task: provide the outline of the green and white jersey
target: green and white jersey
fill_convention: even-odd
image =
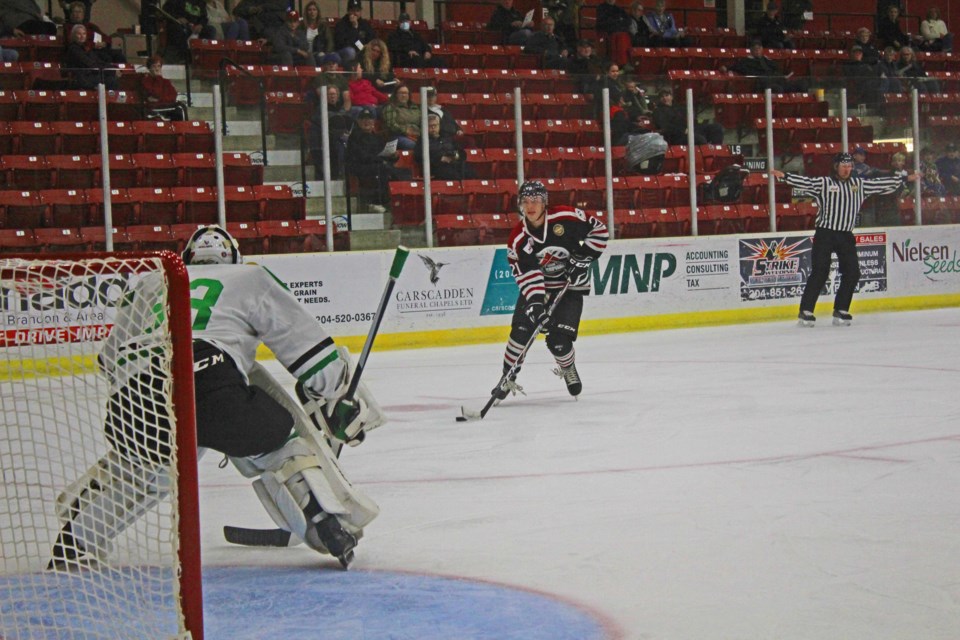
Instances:
[[[312,381],[311,388],[325,397],[331,397],[341,379],[345,362],[340,358],[333,340],[320,324],[268,270],[259,265],[194,265],[187,267],[190,280],[193,340],[204,340],[220,348],[232,357],[244,376],[252,367],[259,344],[264,343],[291,374],[304,383],[320,372],[320,378]]]

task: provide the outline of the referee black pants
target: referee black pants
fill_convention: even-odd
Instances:
[[[820,293],[829,276],[832,253],[836,253],[839,262],[840,282],[834,302],[834,310],[849,311],[851,302],[855,288],[860,278],[860,272],[854,233],[847,231],[839,231],[818,227],[813,238],[812,267],[801,299],[800,310],[813,312]]]

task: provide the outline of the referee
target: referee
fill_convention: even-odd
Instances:
[[[819,207],[813,240],[812,265],[800,303],[799,326],[813,327],[816,319],[813,312],[821,290],[828,278],[832,253],[837,255],[841,279],[834,302],[833,325],[850,326],[852,319],[849,309],[855,288],[860,278],[860,272],[853,228],[862,204],[871,195],[893,194],[906,182],[914,182],[920,177],[917,173],[887,177],[866,178],[852,177],[854,159],[848,152],[835,155],[832,174],[827,177],[810,177],[773,170],[773,175],[795,189],[797,194],[814,198]]]

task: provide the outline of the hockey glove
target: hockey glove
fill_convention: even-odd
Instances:
[[[567,279],[571,286],[578,287],[589,285],[589,268],[593,261],[593,257],[583,256],[572,254],[569,259],[567,267]]]
[[[324,415],[334,437],[352,445],[362,442],[365,436],[364,428],[368,413],[366,403],[359,397],[348,399],[342,399],[333,403],[328,403],[324,410]]]
[[[533,326],[535,327],[548,318],[543,302],[537,300],[528,303],[524,310],[524,313]]]

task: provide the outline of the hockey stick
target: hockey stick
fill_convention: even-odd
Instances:
[[[350,383],[342,399],[351,400],[355,393],[375,338],[377,334],[393,289],[409,254],[409,249],[402,245],[397,247],[390,269],[388,279]],[[294,546],[300,542],[291,532],[281,528],[271,529],[252,529],[227,525],[222,529],[227,542],[244,546],[279,547]],[[302,385],[298,383],[295,388],[299,401],[304,404],[310,400],[303,391]],[[338,455],[341,447],[337,447],[334,452]],[[342,431],[335,434],[346,436]]]
[[[459,423],[471,420],[483,419],[497,399],[496,392],[502,389],[511,376],[514,376],[521,366],[526,353],[535,341],[543,328],[549,321],[554,311],[568,289],[568,282],[559,292],[553,300],[543,319],[537,324],[531,336],[508,371],[503,374],[498,384],[491,393],[490,397],[482,409],[478,412],[470,411],[461,405],[461,415],[456,418]]]

